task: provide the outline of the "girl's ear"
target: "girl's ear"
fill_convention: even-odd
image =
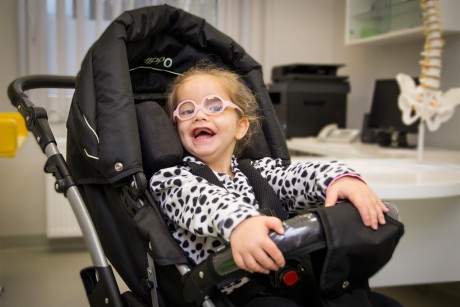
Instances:
[[[246,134],[249,128],[249,121],[246,117],[242,117],[244,118],[239,119],[238,123],[237,132],[235,136],[236,140],[241,140]]]

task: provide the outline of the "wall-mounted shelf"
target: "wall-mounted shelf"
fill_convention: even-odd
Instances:
[[[345,45],[372,44],[391,44],[414,40],[423,40],[423,27],[419,0],[347,0]],[[457,15],[460,11],[460,1],[456,0],[439,0],[441,18],[446,35],[454,33],[460,33],[460,20]]]

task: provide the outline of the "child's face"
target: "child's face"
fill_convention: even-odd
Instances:
[[[188,120],[181,120],[176,117],[179,136],[184,147],[188,152],[209,165],[217,164],[228,161],[232,155],[237,141],[244,137],[249,127],[249,121],[244,117],[241,118],[241,113],[232,107],[226,107],[222,113],[211,115],[205,113],[201,110],[198,110],[194,117]],[[185,100],[193,100],[196,104],[200,104],[204,97],[211,95],[217,95],[226,100],[230,100],[229,96],[219,82],[219,79],[206,75],[198,75],[187,80],[177,89],[177,99],[179,103]]]

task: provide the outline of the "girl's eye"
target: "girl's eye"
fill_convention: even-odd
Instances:
[[[180,106],[179,110],[179,114],[182,116],[188,116],[193,114],[194,113],[195,107],[192,103],[188,102]]]
[[[208,97],[204,102],[205,107],[208,112],[213,113],[217,113],[221,112],[223,107],[223,103],[221,99],[217,97]]]
[[[187,109],[182,111],[181,110],[181,115],[189,115],[193,114],[193,110],[191,109]]]
[[[207,107],[208,111],[213,112],[211,113],[216,113],[221,112],[222,108],[222,105],[212,105]]]

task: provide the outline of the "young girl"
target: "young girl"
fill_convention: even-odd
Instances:
[[[253,125],[258,125],[256,99],[237,74],[212,66],[199,65],[187,71],[173,82],[169,94],[168,107],[184,148],[188,154],[183,160],[208,165],[226,188],[218,187],[191,173],[189,167],[183,164],[158,171],[151,179],[150,184],[155,199],[160,206],[169,224],[172,234],[191,261],[198,264],[224,244],[230,242],[234,259],[239,268],[252,272],[267,273],[281,268],[286,264],[283,255],[268,235],[271,230],[283,235],[284,231],[281,221],[275,217],[261,215],[258,211],[258,204],[248,180],[238,168],[237,156],[249,142]],[[312,162],[283,166],[280,160],[267,157],[253,162],[254,167],[268,180],[288,212],[302,211],[307,208],[321,205],[333,206],[340,200],[349,199],[358,210],[365,225],[377,229],[379,224],[385,224],[384,214],[388,209],[377,196],[353,170],[338,162],[322,163]]]

